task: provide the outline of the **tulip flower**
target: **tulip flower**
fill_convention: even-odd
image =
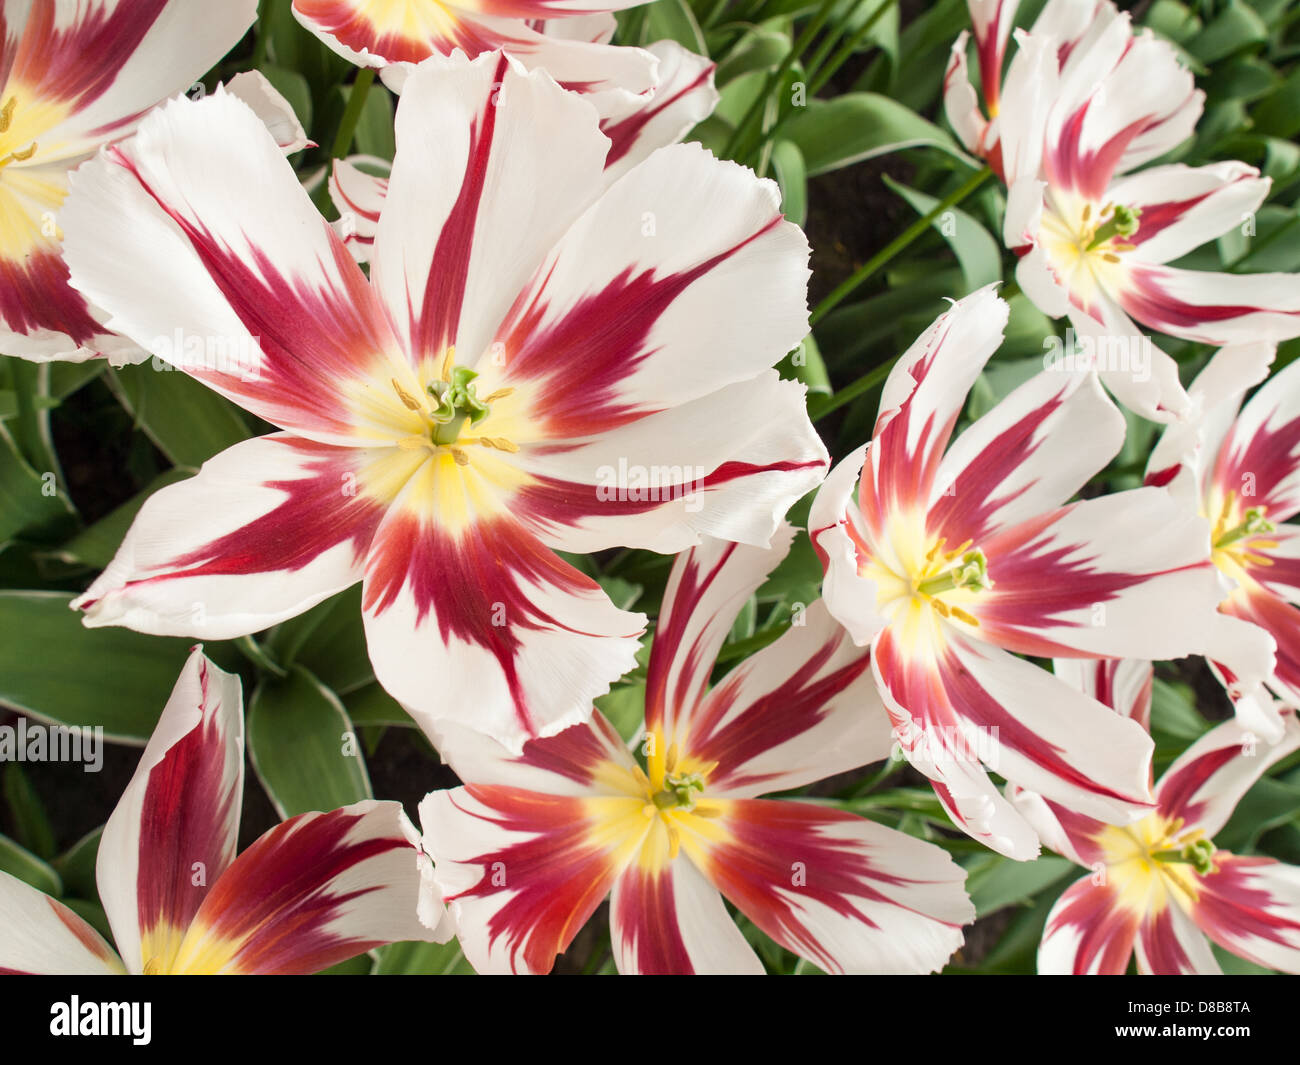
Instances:
[[[156,104],[189,88],[236,44],[256,18],[257,0],[227,0],[215,5],[205,0],[91,0],[75,4],[33,0],[25,4],[5,4],[0,24],[0,352],[36,360],[81,360],[104,354],[120,362],[138,356],[138,347],[105,329],[102,313],[68,285],[68,272],[60,253],[63,202],[68,194],[69,172],[103,145],[130,135],[143,115]]]
[[[505,50],[529,69],[545,69],[567,89],[595,95],[614,106],[653,87],[656,61],[642,49],[609,45],[616,27],[613,11],[636,5],[640,0],[602,0],[594,6],[573,0],[501,0],[489,5],[439,0],[294,0],[293,12],[298,21],[337,54],[360,67],[386,68],[400,64],[416,64],[430,57],[461,52],[472,58],[497,50]]]
[[[553,737],[529,742],[514,758],[487,738],[456,728],[440,736],[439,749],[466,785],[429,794],[421,806],[425,851],[434,861],[433,877],[458,925],[463,952],[479,972],[545,973],[607,895],[615,964],[622,973],[762,973],[762,963],[723,907],[724,897],[774,941],[829,972],[918,973],[938,969],[962,942],[961,927],[975,915],[962,886],[965,874],[939,847],[824,804],[757,797],[788,790],[887,756],[890,726],[873,688],[867,657],[817,602],[787,632],[708,688],[715,659],[740,609],[787,552],[790,530],[769,550],[710,541],[678,557],[670,577],[648,666],[645,725],[634,755],[602,715]]]
[[[1038,308],[1052,317],[1067,316],[1083,348],[1079,356],[1092,362],[1118,399],[1141,416],[1164,422],[1185,419],[1192,410],[1173,360],[1147,338],[1140,327],[1182,339],[1217,345],[1279,341],[1300,335],[1300,277],[1292,274],[1211,272],[1168,265],[1202,245],[1250,222],[1272,186],[1255,168],[1233,161],[1195,167],[1173,163],[1140,169],[1193,135],[1205,99],[1171,45],[1148,31],[1134,34],[1129,16],[1111,5],[1054,0],[1020,43],[991,122],[983,126],[957,52],[945,83],[954,127],[994,165],[1008,186],[1003,238],[1019,257],[1016,281]],[[995,91],[1010,21],[1005,4],[994,22],[985,16],[975,22],[983,75]]]
[[[1210,522],[1211,556],[1226,582],[1220,612],[1259,627],[1276,641],[1276,665],[1264,682],[1286,705],[1300,705],[1300,528],[1288,521],[1300,511],[1300,365],[1293,363],[1274,376],[1242,406],[1243,396],[1266,377],[1275,351],[1270,344],[1253,343],[1219,351],[1188,388],[1196,416],[1166,430],[1148,460],[1146,483],[1165,487],[1187,507]],[[1279,741],[1282,725],[1268,697],[1244,696],[1232,666],[1212,661],[1213,668],[1232,696],[1244,725],[1272,743]]]
[[[807,240],[780,216],[778,187],[693,145],[668,146],[606,186],[607,140],[589,103],[495,52],[474,61],[430,59],[406,83],[397,119],[397,152],[367,278],[315,208],[260,120],[227,93],[174,102],[147,119],[131,143],[110,150],[78,172],[64,222],[73,283],[112,314],[111,326],[284,431],[238,444],[209,461],[195,478],[162,489],[146,502],[113,562],[76,603],[90,625],[120,624],[148,633],[241,637],[282,621],[361,581],[368,650],[379,681],[425,725],[449,717],[488,731],[512,748],[590,717],[592,700],[633,665],[644,616],[617,609],[597,583],[558,556],[622,546],[676,553],[707,535],[765,546],[787,508],[822,479],[827,456],[806,415],[801,384],[780,381],[773,367],[806,333]],[[207,358],[191,358],[172,338],[198,338]]]
[[[998,852],[1024,860],[1037,855],[1038,837],[991,783],[983,767],[1104,821],[1125,824],[1149,810],[1150,739],[1144,731],[1020,656],[1096,658],[1138,648],[1154,660],[1214,651],[1257,687],[1269,667],[1271,640],[1256,628],[1216,612],[1224,590],[1209,554],[1208,523],[1155,487],[1071,502],[1072,497],[1120,451],[1125,418],[1103,393],[1093,372],[1040,372],[952,440],[968,391],[1001,340],[1008,310],[988,287],[954,304],[899,360],[886,382],[872,440],[833,469],[812,506],[809,528],[827,569],[822,592],[829,610],[872,655],[872,666],[905,755],[929,780],[956,824]]]
[[[190,655],[132,779],[104,829],[96,862],[96,880],[117,948],[116,953],[90,925],[68,907],[5,872],[0,872],[0,972],[65,975],[130,974],[309,974],[391,941],[450,939],[450,924],[437,933],[420,923],[417,905],[436,926],[442,914],[426,893],[421,899],[423,857],[417,847],[418,836],[397,802],[365,801],[325,813],[303,813],[273,828],[236,857],[244,778],[243,709],[239,678],[218,669],[196,648]]]
[[[1206,937],[1232,953],[1268,968],[1300,973],[1300,869],[1266,857],[1234,855],[1212,842],[1243,797],[1268,768],[1300,746],[1300,726],[1293,710],[1285,709],[1282,740],[1265,746],[1238,719],[1225,722],[1208,731],[1170,766],[1155,786],[1156,809],[1140,821],[1123,827],[1104,824],[1039,795],[1012,788],[1011,798],[1053,850],[1093,872],[1065,890],[1050,912],[1038,956],[1040,974],[1123,974],[1135,953],[1139,973],[1162,975],[1221,973]],[[1057,663],[1058,673],[1071,684],[1145,726],[1150,714],[1152,668],[1149,662],[1115,661]]]

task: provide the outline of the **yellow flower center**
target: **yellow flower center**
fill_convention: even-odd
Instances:
[[[1069,194],[1057,192],[1049,194],[1040,225],[1040,242],[1062,282],[1087,304],[1091,303],[1097,289],[1113,289],[1119,282],[1116,272],[1122,261],[1122,254],[1134,249],[1134,245],[1125,239],[1138,231],[1141,210],[1111,203],[1099,207]]]
[[[1260,552],[1277,548],[1280,542],[1267,536],[1276,531],[1276,526],[1266,518],[1266,508],[1262,506],[1242,507],[1235,491],[1228,491],[1218,508],[1211,535],[1212,558],[1216,566],[1226,575],[1239,582],[1251,580],[1246,564],[1266,567],[1273,565],[1273,560]]]
[[[1117,890],[1120,903],[1135,912],[1146,914],[1158,912],[1173,901],[1185,908],[1196,900],[1198,892],[1197,876],[1214,872],[1215,847],[1201,829],[1185,830],[1183,819],[1168,819],[1157,812],[1129,826],[1108,826],[1095,838],[1103,854],[1106,880]]]
[[[892,520],[885,540],[874,554],[860,563],[859,572],[877,585],[877,610],[892,623],[915,627],[914,637],[921,637],[925,629],[932,629],[938,618],[954,619],[976,627],[979,620],[965,608],[977,601],[981,593],[993,587],[986,555],[969,540],[949,548],[946,538],[932,536],[925,531],[923,518],[900,517]]]

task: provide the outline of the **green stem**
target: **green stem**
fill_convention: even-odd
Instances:
[[[841,20],[825,33],[817,48],[805,65],[805,72],[811,81],[813,73],[821,67],[828,55],[842,37],[844,32],[843,28],[845,20]]]
[[[761,92],[741,119],[722,153],[724,157],[739,160],[749,152],[750,127],[756,120],[760,120],[767,100],[777,86],[783,82],[784,78],[794,63],[802,54],[831,15],[837,0],[824,0],[814,16],[796,40],[776,70],[770,74]]]
[[[817,70],[810,83],[808,93],[810,97],[815,96],[820,90],[858,48],[877,23],[894,4],[897,0],[884,0],[858,30],[843,44],[824,68]]]
[[[357,126],[369,92],[375,78],[375,68],[364,68],[358,74],[353,83],[333,146],[332,158],[343,158],[351,147]]]
[[[871,258],[820,302],[811,315],[810,324],[814,325],[876,272],[928,230],[943,213],[963,201],[980,187],[992,174],[991,168],[985,167],[975,173],[957,189],[942,200]]]
[[[884,381],[900,356],[894,356],[876,367],[849,385],[829,396],[820,396],[820,401],[810,405],[809,414],[813,421],[820,420],[842,406],[870,391],[876,386]]]

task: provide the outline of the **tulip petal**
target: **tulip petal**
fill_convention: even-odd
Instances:
[[[426,851],[435,861],[434,877],[456,925],[465,956],[479,973],[547,973],[609,891],[633,852],[623,839],[600,831],[607,806],[596,812],[586,798],[529,791],[516,787],[473,784],[456,790],[432,792],[420,806]],[[645,800],[630,797],[604,801],[625,804],[636,815]]]
[[[1203,932],[1225,949],[1260,965],[1290,973],[1300,972],[1300,868],[1263,857],[1244,857],[1218,852],[1213,859],[1219,871],[1199,879],[1199,893],[1192,909],[1192,917]]]
[[[681,846],[718,890],[775,941],[830,973],[906,974],[938,971],[963,941],[961,926],[974,919],[974,910],[963,888],[965,874],[942,849],[854,815],[799,802],[745,799],[725,803],[717,821],[722,839],[698,840],[685,835]]]
[[[728,913],[718,890],[687,860],[679,859],[659,869],[647,870],[634,863],[624,871],[613,885],[610,908],[611,939],[617,968],[624,975],[762,975],[762,963]]]
[[[176,99],[144,120],[136,136],[81,167],[73,177],[73,192],[60,216],[73,285],[95,303],[113,310],[108,324],[163,361],[185,371],[257,415],[308,438],[341,445],[392,443],[409,432],[401,426],[407,412],[387,383],[394,373],[409,373],[382,308],[365,277],[309,199],[271,133],[246,103],[220,90],[200,101]],[[255,189],[258,196],[232,195],[232,190]]]
[[[157,635],[193,635],[219,639],[247,635],[294,616],[362,579],[364,557],[385,510],[366,487],[364,451],[328,447],[280,433],[238,443],[207,462],[196,477],[159,490],[145,503],[113,561],[73,606],[84,611],[87,626],[120,625]]]
[[[551,735],[590,716],[592,699],[606,691],[610,683],[632,667],[645,616],[617,610],[596,582],[570,566],[509,517],[495,517],[452,529],[419,504],[456,490],[438,487],[459,474],[448,458],[447,469],[414,476],[377,530],[367,563],[363,606],[369,651],[379,682],[433,732],[444,719],[482,730],[517,753],[527,739]]]
[[[126,971],[111,948],[94,929],[71,909],[6,872],[0,871],[0,908],[6,917],[0,928],[0,975],[90,975],[121,974]]]
[[[169,971],[187,928],[234,857],[242,802],[243,772],[242,693],[238,677],[219,670],[196,648],[191,654],[129,784],[103,831],[96,867],[100,895],[121,956],[131,973]]]
[[[1156,786],[1155,793],[1162,814],[1171,819],[1180,818],[1186,822],[1187,830],[1202,829],[1207,837],[1213,836],[1228,820],[1239,802],[1270,766],[1300,747],[1300,726],[1293,711],[1286,711],[1283,718],[1286,731],[1276,744],[1264,744],[1238,720],[1225,721],[1201,737],[1168,768]]]
[[[1063,893],[1049,913],[1042,943],[1038,953],[1038,971],[1040,975],[1123,975],[1133,954],[1141,918],[1138,912],[1118,904],[1118,893],[1114,887],[1086,878],[1076,882]]]
[[[1205,937],[1192,920],[1179,905],[1166,905],[1141,921],[1135,944],[1138,972],[1144,975],[1221,975],[1222,971]]]
[[[490,348],[495,329],[530,276],[573,221],[599,194],[608,142],[599,134],[595,110],[576,95],[565,93],[543,74],[528,74],[503,54],[490,54],[470,63],[463,56],[430,60],[415,70],[405,82],[396,122],[397,151],[372,255],[372,275],[407,350],[434,377],[448,347],[455,346],[459,363],[479,369],[502,358]]]
[[[416,915],[421,883],[417,834],[398,803],[367,800],[328,813],[303,813],[271,829],[240,855],[211,887],[178,951],[173,971],[182,973],[310,974],[391,941],[438,941]]]

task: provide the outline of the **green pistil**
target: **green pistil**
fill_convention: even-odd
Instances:
[[[987,559],[981,549],[976,548],[965,553],[958,562],[946,571],[919,583],[917,590],[926,596],[933,596],[954,588],[968,588],[974,590],[988,589],[992,587],[992,582],[988,575]]]
[[[694,808],[697,795],[704,787],[704,781],[700,774],[689,773],[687,774],[668,774],[665,779],[665,788],[655,794],[652,798],[654,805],[661,810],[680,808],[687,812]]]
[[[1214,548],[1223,548],[1246,537],[1276,531],[1276,526],[1265,517],[1265,507],[1252,507],[1245,512],[1244,519],[1240,524],[1224,532],[1214,544]]]
[[[490,409],[477,397],[474,383],[477,373],[465,367],[454,367],[450,375],[450,382],[440,380],[428,385],[429,394],[438,402],[430,415],[435,424],[432,436],[433,443],[441,445],[450,445],[456,442],[465,423],[476,425],[488,415]]]
[[[1126,237],[1132,236],[1138,231],[1141,209],[1115,205],[1110,218],[1097,229],[1086,250],[1091,251],[1099,247],[1117,236]]]
[[[1186,845],[1180,849],[1160,851],[1152,853],[1152,858],[1165,863],[1192,865],[1198,874],[1203,876],[1216,872],[1217,868],[1213,860],[1216,849],[1212,841],[1202,838]]]

